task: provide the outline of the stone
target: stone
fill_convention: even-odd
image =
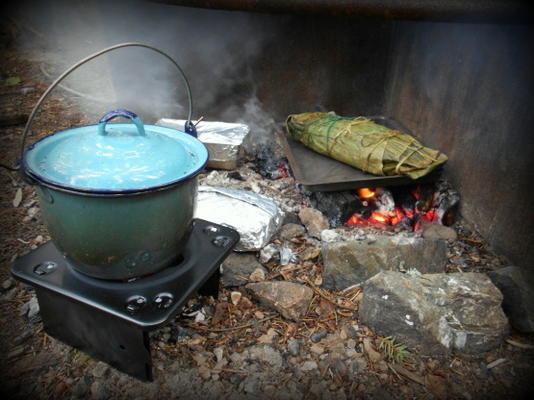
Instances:
[[[328,229],[321,231],[321,238],[320,236],[321,241],[326,242],[333,242],[338,240],[339,236],[339,234],[334,230]]]
[[[106,376],[106,375],[109,371],[109,367],[106,363],[102,362],[98,362],[93,369],[92,374],[95,378],[102,378]]]
[[[1,298],[5,301],[10,301],[14,299],[17,293],[17,288],[16,286],[12,288]]]
[[[13,285],[13,280],[9,278],[3,281],[1,286],[2,288],[2,290],[6,291],[10,289]]]
[[[259,345],[254,345],[246,349],[247,354],[247,358],[253,360],[265,363],[276,370],[280,370],[283,365],[283,360],[282,356],[279,351],[275,349],[269,345],[265,344],[257,344]]]
[[[41,320],[39,303],[38,302],[37,297],[33,296],[30,300],[28,304],[28,310],[27,317],[30,322],[36,324],[34,323],[39,323]]]
[[[422,226],[422,237],[426,239],[440,240],[457,240],[457,233],[453,228],[436,223],[423,223]]]
[[[350,370],[354,375],[359,374],[363,372],[367,369],[368,365],[366,359],[362,357],[360,358],[356,358],[350,361]]]
[[[222,264],[221,268],[222,272],[221,277],[221,284],[225,287],[232,287],[245,285],[250,274],[257,269],[262,269],[265,273],[266,271],[263,266],[258,262],[253,254],[232,252]]]
[[[104,400],[108,398],[109,396],[104,385],[101,381],[96,381],[91,384],[90,389],[91,395],[91,399],[98,400]]]
[[[310,361],[306,361],[301,364],[300,369],[305,372],[308,372],[314,370],[318,368],[318,366],[316,362],[312,360],[308,360]]]
[[[289,223],[284,225],[283,225],[279,233],[279,237],[282,239],[286,240],[290,240],[297,237],[302,236],[306,233],[306,230],[302,225],[293,223]]]
[[[443,353],[454,350],[470,354],[475,354],[490,350],[501,344],[509,329],[507,319],[501,307],[502,295],[486,275],[478,273],[427,274],[415,276],[394,271],[382,271],[365,282],[363,286],[364,295],[359,307],[360,322],[382,336],[395,336],[397,342],[415,348],[419,348],[428,354]]]
[[[28,330],[23,332],[22,333],[13,339],[12,344],[15,346],[19,345],[23,343],[33,335],[32,331]]]
[[[279,255],[279,249],[277,245],[273,244],[268,244],[268,245],[261,249],[259,259],[260,263],[265,264],[270,261],[276,256]]]
[[[300,210],[299,214],[299,218],[306,228],[307,231],[310,236],[320,239],[322,231],[330,228],[329,222],[325,216],[318,210],[311,208],[305,207]]]
[[[259,392],[260,388],[260,385],[259,378],[256,373],[248,376],[244,379],[240,385],[241,386],[242,386],[244,392],[248,394],[253,394]]]
[[[300,351],[300,343],[297,339],[293,338],[292,338],[288,340],[288,342],[287,347],[290,354],[295,357],[299,355]]]
[[[262,304],[279,312],[285,318],[298,321],[306,312],[313,295],[313,291],[308,287],[304,285],[285,281],[265,281],[267,282],[251,283],[244,287]]]
[[[241,292],[233,291],[230,295],[232,304],[235,305],[237,305],[242,297],[242,293]]]
[[[75,398],[86,398],[89,387],[85,381],[84,379],[80,379],[74,386],[72,390],[72,396]]]
[[[492,281],[503,294],[503,309],[513,327],[520,332],[529,333],[534,331],[534,274],[516,266],[510,266],[487,273]]]
[[[265,280],[266,278],[266,273],[264,268],[262,266],[261,268],[257,268],[250,274],[249,278],[249,282],[260,282]]]
[[[324,353],[324,347],[317,344],[312,344],[314,345],[310,346],[310,351],[318,355],[320,355]]]
[[[440,240],[427,240],[413,237],[381,236],[362,240],[352,240],[330,243],[323,243],[321,250],[324,268],[323,277],[323,286],[329,289],[341,290],[353,285],[362,283],[381,271],[386,270],[403,271],[416,270],[422,273],[433,273],[444,272],[447,261],[447,242]]]
[[[328,331],[320,331],[313,334],[312,334],[310,338],[313,343],[316,343],[320,341],[327,336]]]

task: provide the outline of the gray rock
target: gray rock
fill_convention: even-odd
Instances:
[[[457,233],[453,228],[442,225],[438,223],[426,223],[422,225],[422,237],[426,239],[440,240],[457,240]]]
[[[316,343],[320,341],[324,338],[326,337],[328,332],[323,330],[324,331],[317,332],[311,335],[311,338],[310,338],[313,343]]]
[[[39,323],[41,320],[39,303],[38,302],[37,297],[33,296],[28,303],[28,310],[27,317],[30,322],[36,324],[34,323]]]
[[[293,338],[292,338],[288,340],[288,344],[287,347],[290,354],[295,357],[299,355],[300,349],[300,343],[297,339]]]
[[[28,330],[26,331],[25,331],[13,339],[12,344],[16,346],[23,343],[33,335],[32,331]]]
[[[310,236],[320,239],[322,231],[330,228],[329,222],[325,216],[318,210],[311,208],[305,208],[307,207],[301,209],[299,213],[299,217],[302,222],[305,226],[307,231]]]
[[[445,241],[437,240],[428,240],[412,237],[378,236],[371,239],[361,240],[354,240],[331,243],[324,243],[321,248],[324,268],[323,279],[323,284],[325,288],[340,290],[355,284],[360,284],[383,270],[407,271],[413,269],[423,273],[443,272],[447,262],[447,245]]]
[[[339,376],[343,377],[347,375],[348,370],[346,364],[342,360],[338,359],[333,362],[331,366],[335,373],[336,372]]]
[[[274,257],[279,255],[279,248],[277,245],[273,244],[268,244],[268,245],[261,249],[260,254],[259,261],[264,264],[268,262],[274,258]]]
[[[82,377],[76,384],[75,384],[72,390],[72,394],[74,398],[86,398],[89,390],[89,386],[88,385]]]
[[[108,398],[108,394],[106,389],[102,383],[101,381],[95,381],[90,385],[91,398],[95,400],[104,400]]]
[[[364,358],[355,358],[354,360],[350,361],[350,370],[354,375],[359,374],[363,372],[367,369],[368,365],[366,359]]]
[[[236,252],[230,254],[222,264],[221,269],[222,269],[221,282],[224,287],[240,286],[245,285],[250,274],[259,268],[266,272],[263,266],[258,262],[253,254],[243,253],[234,253]]]
[[[306,312],[313,295],[313,291],[305,285],[284,281],[267,281],[265,282],[253,283],[246,285],[246,289],[259,301],[264,305],[281,313],[286,318],[298,321]]]
[[[10,301],[14,299],[18,291],[16,286],[11,289],[3,296],[3,300],[6,301]]]
[[[363,287],[364,295],[359,308],[360,321],[379,334],[385,336],[393,336],[410,347],[419,347],[425,352],[430,353],[454,350],[472,354],[487,351],[499,345],[508,332],[508,322],[501,307],[502,295],[487,276],[479,273],[430,274],[415,276],[392,271],[383,271],[366,281]]]
[[[2,288],[2,290],[6,291],[10,289],[13,285],[13,280],[9,278],[3,281],[1,286]]]
[[[250,347],[246,349],[247,353],[249,359],[264,363],[273,368],[277,370],[281,369],[283,365],[283,360],[282,356],[279,351],[268,345],[264,344],[259,344]]]
[[[328,230],[323,230],[321,233],[321,238],[320,236],[321,241],[326,242],[333,242],[338,240],[339,239],[339,235],[335,230],[327,229]]]
[[[302,225],[293,223],[290,223],[283,225],[279,233],[279,236],[281,239],[290,240],[297,237],[302,236],[305,234],[306,230]]]
[[[260,384],[258,374],[253,374],[248,376],[242,381],[240,385],[245,393],[250,394],[254,394],[259,392],[260,388]]]
[[[510,321],[510,324],[518,331],[527,333],[534,332],[534,275],[531,273],[517,266],[509,266],[495,271],[489,272],[488,275],[492,281],[499,289],[503,295],[503,308]]]
[[[105,363],[101,361],[97,363],[93,369],[92,374],[95,378],[100,378],[98,379],[105,377],[106,375],[109,371],[109,366]]]
[[[300,366],[300,369],[305,372],[308,372],[314,370],[318,368],[318,364],[314,361],[312,360],[311,360],[303,362]]]

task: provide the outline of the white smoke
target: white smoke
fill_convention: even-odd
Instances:
[[[263,108],[257,96],[251,70],[256,59],[261,56],[262,49],[274,36],[273,32],[261,30],[260,16],[253,14],[188,8],[149,2],[131,1],[71,1],[22,2],[10,9],[10,17],[20,29],[19,44],[40,66],[41,77],[50,81],[76,62],[90,54],[122,42],[139,42],[154,46],[168,53],[183,69],[191,86],[194,106],[193,120],[203,116],[205,120],[248,123],[255,142],[266,144],[271,138],[275,124],[273,119]],[[169,61],[159,54],[143,48],[120,48],[98,58],[79,68],[62,83],[67,96],[73,96],[87,114],[97,118],[113,108],[127,108],[137,113],[149,124],[160,118],[185,118],[187,114],[186,91],[178,73]]]

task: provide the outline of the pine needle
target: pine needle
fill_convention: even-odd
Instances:
[[[379,350],[384,354],[386,359],[390,362],[395,363],[395,362],[402,363],[410,354],[405,345],[396,342],[396,337],[392,336],[387,336],[389,337],[380,338]]]

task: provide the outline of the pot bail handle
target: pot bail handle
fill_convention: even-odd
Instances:
[[[42,103],[43,103],[54,88],[67,76],[72,72],[93,59],[111,51],[126,47],[140,47],[148,49],[158,53],[166,58],[176,67],[185,86],[186,90],[189,108],[187,116],[187,121],[183,129],[189,134],[195,136],[196,134],[196,129],[192,122],[192,118],[193,106],[190,86],[186,77],[183,71],[176,61],[171,56],[159,49],[150,45],[136,42],[126,42],[109,47],[92,54],[79,61],[70,67],[57,78],[46,90],[41,96],[32,110],[29,116],[22,134],[22,138],[20,148],[20,160],[23,160],[26,139],[35,116]],[[20,165],[16,168],[19,169]]]
[[[98,134],[102,136],[106,135],[105,127],[109,121],[117,117],[122,117],[130,119],[135,125],[140,136],[145,136],[145,131],[143,123],[136,113],[123,109],[116,109],[110,111],[103,116],[99,121],[98,128]]]

